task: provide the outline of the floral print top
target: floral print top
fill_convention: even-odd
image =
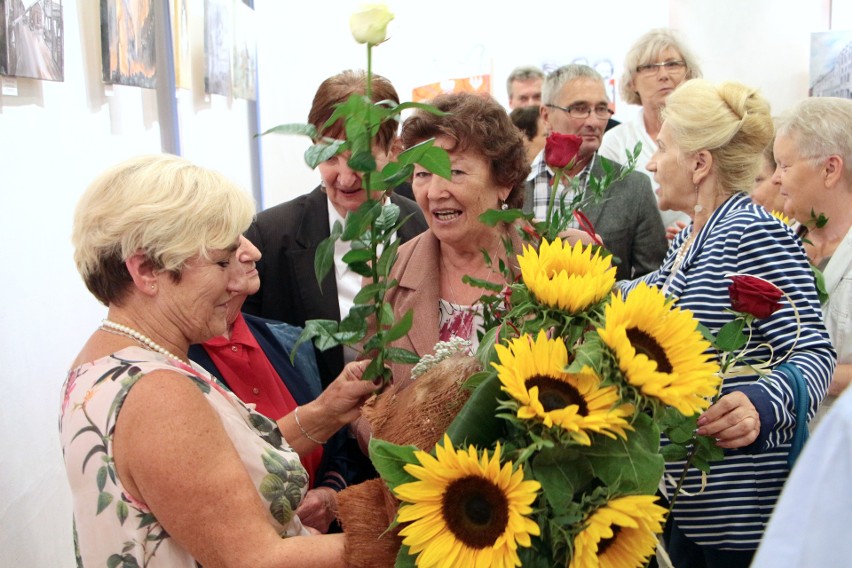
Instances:
[[[266,508],[269,523],[283,536],[308,534],[294,511],[304,496],[308,479],[297,454],[285,441],[275,423],[249,408],[199,366],[190,367],[140,347],[129,347],[70,371],[64,384],[59,429],[66,469],[74,500],[75,545],[79,566],[114,567],[196,567],[197,563],[183,547],[172,540],[147,506],[126,493],[115,468],[112,443],[115,425],[125,397],[136,382],[152,371],[167,370],[180,373],[195,383],[220,417]]]

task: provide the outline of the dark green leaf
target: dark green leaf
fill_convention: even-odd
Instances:
[[[381,277],[387,277],[389,274],[397,257],[397,252],[401,242],[401,239],[397,239],[383,250],[377,264],[377,274]]]
[[[391,326],[394,321],[394,317],[393,310],[391,305],[387,303],[383,303],[379,317],[380,324],[383,326]]]
[[[599,155],[599,161],[602,168],[606,175],[611,175],[614,170],[612,161],[608,159],[603,156]]]
[[[400,547],[398,554],[395,561],[394,568],[416,568],[417,564],[416,563],[417,554],[413,555],[410,553],[410,549],[407,545],[403,544]]]
[[[108,469],[106,465],[99,467],[97,472],[96,479],[96,483],[99,491],[102,492],[105,486],[107,475],[107,469]]]
[[[348,214],[346,220],[346,224],[341,237],[343,241],[351,241],[365,232],[368,228],[380,215],[382,206],[381,202],[376,200],[368,199],[355,211]]]
[[[405,336],[410,329],[413,322],[413,316],[414,314],[413,309],[409,309],[401,319],[395,325],[385,332],[384,337],[384,344],[387,345]]]
[[[497,376],[493,374],[476,388],[449,427],[447,433],[457,447],[463,444],[473,444],[479,447],[490,447],[501,434],[506,422],[498,417],[497,412],[500,393],[500,382]]]
[[[118,518],[121,525],[125,522],[127,518],[129,513],[127,504],[121,500],[116,503],[116,513]]]
[[[377,168],[375,157],[373,156],[371,148],[364,149],[366,150],[353,151],[347,163],[350,168],[356,171],[363,172],[375,172]]]
[[[405,465],[412,464],[420,464],[414,453],[419,450],[414,446],[401,446],[376,438],[372,438],[369,443],[369,456],[378,473],[386,483],[389,489],[393,490],[400,485],[411,482],[417,479],[404,470]]]
[[[542,484],[542,491],[553,510],[560,511],[568,507],[577,491],[589,485],[594,477],[591,465],[576,448],[560,446],[541,450],[533,460],[533,465],[536,479]]]
[[[349,269],[363,277],[372,277],[372,270],[370,266],[367,262],[354,262],[349,265]]]
[[[501,292],[505,284],[491,282],[487,280],[483,279],[474,278],[468,275],[463,275],[462,281],[466,284],[477,287],[496,293]]]
[[[741,318],[737,318],[727,323],[720,329],[715,342],[718,349],[727,352],[733,352],[746,345],[747,339],[743,332],[745,321]]]
[[[688,455],[688,451],[684,446],[677,444],[669,444],[661,448],[660,453],[666,462],[680,461],[685,459]]]
[[[322,241],[317,247],[314,261],[315,275],[320,288],[322,288],[321,284],[325,277],[332,268],[334,260],[334,249],[336,240],[331,236]]]
[[[410,179],[414,170],[414,165],[404,165],[397,162],[391,162],[381,171],[381,180],[385,184],[377,189],[391,188],[395,187]]]
[[[394,347],[386,347],[385,351],[387,360],[390,361],[405,364],[417,364],[420,360],[420,356],[413,352],[406,349]]]
[[[343,262],[350,264],[354,262],[363,262],[372,259],[372,251],[368,249],[352,249],[345,254],[342,258]]]
[[[381,291],[385,289],[388,284],[384,282],[373,282],[362,287],[362,288],[358,293],[353,300],[354,304],[363,304],[372,299]]]
[[[493,374],[493,371],[480,371],[473,374],[465,380],[462,386],[469,390],[474,390],[477,388],[487,379]]]

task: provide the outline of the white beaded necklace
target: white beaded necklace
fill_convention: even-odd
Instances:
[[[142,333],[128,326],[116,323],[107,319],[102,320],[101,329],[108,332],[117,332],[140,343],[147,348],[153,351],[158,352],[170,359],[189,365],[189,363],[186,359],[179,357],[163,347]]]

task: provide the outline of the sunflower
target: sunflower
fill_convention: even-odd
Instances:
[[[687,417],[707,408],[711,399],[717,392],[720,379],[717,374],[720,368],[706,352],[710,346],[698,330],[691,312],[674,307],[658,289],[640,283],[624,300],[616,294],[605,310],[605,326],[597,330],[602,340],[615,354],[620,368],[628,383],[638,388],[643,395],[673,406]]]
[[[616,269],[611,266],[611,256],[602,257],[599,251],[592,254],[592,246],[585,247],[578,241],[572,249],[567,243],[564,247],[561,240],[557,239],[550,243],[546,240],[542,240],[538,253],[532,246],[525,247],[523,254],[517,257],[524,283],[540,303],[576,314],[599,302],[609,294],[615,282]]]
[[[790,226],[793,224],[792,220],[781,211],[775,210],[771,211],[771,215],[782,221],[786,225]]]
[[[521,566],[516,547],[531,547],[531,535],[540,535],[539,526],[528,517],[541,485],[536,481],[524,481],[523,469],[514,470],[511,462],[501,465],[499,443],[490,458],[486,449],[480,456],[472,444],[467,451],[453,448],[451,440],[445,434],[443,447],[436,445],[436,458],[421,450],[414,453],[420,464],[406,464],[405,470],[419,480],[397,486],[394,491],[403,503],[398,514],[399,523],[410,523],[400,531],[412,555],[417,553],[416,564],[422,567],[445,566],[502,567]]]
[[[584,528],[574,539],[574,553],[568,568],[633,568],[643,566],[655,550],[656,540],[655,534],[661,533],[665,521],[666,509],[655,504],[657,497],[649,495],[639,495],[616,498],[596,510],[585,519]]]
[[[509,346],[494,345],[501,364],[493,363],[502,385],[502,389],[520,403],[517,413],[518,418],[526,420],[536,418],[550,428],[555,424],[566,430],[575,441],[582,445],[591,445],[589,430],[615,438],[617,434],[626,438],[625,429],[632,429],[626,419],[633,415],[634,407],[629,404],[618,405],[619,396],[615,386],[600,388],[600,378],[586,365],[579,373],[565,373],[564,368],[569,364],[567,348],[561,339],[548,339],[543,329],[534,341],[531,335],[525,335],[510,342]]]

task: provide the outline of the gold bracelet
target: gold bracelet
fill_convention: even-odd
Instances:
[[[293,412],[296,424],[298,425],[303,435],[310,441],[316,444],[320,445],[324,445],[326,442],[319,441],[309,434],[302,425],[300,421],[298,412],[300,407],[301,406],[297,406]]]

